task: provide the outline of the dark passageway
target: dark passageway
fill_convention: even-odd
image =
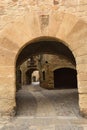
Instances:
[[[27,69],[26,75],[26,79],[27,85],[31,84],[32,80],[31,82],[31,78],[32,72],[36,70],[37,69],[29,69],[28,71]]]
[[[54,87],[57,88],[61,89],[72,88],[77,88],[77,74],[76,70],[68,68],[60,68],[62,69],[58,69],[54,71]]]
[[[76,67],[76,62],[73,54],[71,50],[64,44],[62,42],[52,38],[44,38],[36,40],[36,42],[28,43],[22,48],[17,58],[16,65],[16,70],[18,66],[20,66],[27,60],[31,57],[38,56],[38,55],[42,56],[38,58],[37,64],[37,68],[40,72],[40,86],[38,85],[31,84],[31,75],[34,70],[33,69],[29,69],[29,65],[28,67],[28,71],[26,71],[26,73],[27,85],[23,86],[21,86],[22,89],[18,91],[17,91],[16,95],[17,111],[17,115],[24,116],[34,116],[38,117],[61,116],[73,116],[77,117],[79,112],[78,99],[78,90],[74,88],[77,88],[77,75],[76,70],[68,68],[64,68],[57,70],[54,71],[54,80],[55,86],[55,88],[63,88],[62,90],[57,90],[53,89],[49,90],[43,89],[46,88],[47,87],[52,88],[49,86],[51,86],[53,82],[49,82],[51,79],[51,77],[49,76],[53,76],[53,74],[53,72],[52,75],[50,75],[51,73],[48,73],[48,69],[49,71],[49,72],[53,71],[49,69],[50,68],[49,64],[46,65],[49,68],[44,68],[43,70],[43,66],[45,66],[45,60],[43,59],[44,60],[40,59],[43,58],[42,55],[47,54],[55,55],[63,57],[68,60],[71,64],[69,64],[75,67]],[[42,88],[41,84],[43,81],[44,87],[45,88]],[[56,68],[60,64],[55,64]],[[67,89],[65,90],[64,88],[72,88],[74,89]],[[53,64],[54,59],[51,63],[52,66]],[[53,77],[52,77],[52,81],[53,79]]]

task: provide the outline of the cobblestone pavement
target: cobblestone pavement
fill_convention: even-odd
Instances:
[[[67,90],[69,89],[63,90],[48,90],[41,88],[40,87],[36,85],[37,86],[24,86],[23,89],[18,92],[17,93],[17,115],[13,118],[4,117],[0,119],[0,130],[87,130],[87,119],[83,118],[79,115],[78,98],[77,90],[73,89]]]
[[[24,88],[17,93],[17,115],[22,116],[34,116],[38,117],[37,116],[41,117],[52,116],[73,116],[78,117],[79,115],[78,97],[78,94],[77,89],[73,89],[57,90],[50,90],[44,89],[36,85],[34,86],[24,86]]]

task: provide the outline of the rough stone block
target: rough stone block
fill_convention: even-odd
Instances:
[[[87,23],[86,25],[85,21],[83,25],[83,21],[78,21],[72,29],[71,31],[67,36],[67,41],[69,44],[72,50],[72,51],[81,47],[83,47],[83,44],[84,46],[87,40],[87,36],[86,38],[87,32],[87,28],[86,30]],[[84,37],[84,38],[83,39],[83,37]],[[85,52],[85,51],[84,50],[84,52]]]
[[[0,114],[1,116],[6,115],[7,116],[11,116],[15,115],[16,106],[14,98],[13,100],[7,99],[0,99]]]
[[[18,51],[19,47],[16,43],[14,43],[10,40],[5,37],[1,36],[0,43],[1,43],[0,46],[1,47],[6,50],[14,52]]]
[[[82,116],[86,116],[87,118],[87,94],[80,94],[79,96],[79,100],[80,112],[82,115]]]
[[[86,73],[87,71],[87,64],[81,63],[83,64],[77,64],[77,69],[78,73]]]
[[[7,49],[0,48],[0,66],[13,66],[14,65],[14,61],[15,59],[16,53],[15,53],[11,51],[5,50]]]
[[[78,48],[73,51],[74,52],[76,57],[78,56],[87,55],[87,44],[82,44],[84,45]]]
[[[78,76],[79,83],[81,81],[85,82],[83,81],[87,81],[87,72],[82,72],[84,73],[79,73]]]
[[[0,77],[6,77],[10,78],[13,77],[13,79],[15,75],[14,71],[15,71],[13,66],[0,66]],[[6,65],[7,65],[7,64],[6,63]]]
[[[16,90],[16,86],[14,81],[14,77],[0,77],[0,98],[1,98],[5,99],[3,98],[10,99],[14,99],[15,97]]]
[[[76,61],[77,65],[80,64],[87,64],[87,55],[82,55],[84,56],[80,56],[76,57]]]

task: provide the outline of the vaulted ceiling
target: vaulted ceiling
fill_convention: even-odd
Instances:
[[[45,39],[46,40],[42,40],[30,43],[31,44],[28,44],[23,48],[18,57],[16,64],[18,66],[20,65],[31,56],[33,56],[43,54],[51,54],[62,55],[68,58],[69,60],[70,58],[70,61],[74,63],[75,64],[76,64],[75,61],[75,59],[70,49],[62,43],[52,39],[51,40]]]

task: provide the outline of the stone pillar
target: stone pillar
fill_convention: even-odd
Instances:
[[[7,115],[14,115],[15,113],[16,104],[15,99],[15,95],[16,91],[15,82],[14,67],[15,66],[0,66],[0,116]]]
[[[22,69],[22,85],[26,85],[27,84],[26,81],[26,70]]]
[[[79,64],[78,66],[77,64],[78,73],[78,77],[77,75],[78,79],[78,87],[79,97],[79,101],[80,111],[81,115],[86,116],[87,118],[87,64]],[[82,59],[81,61],[83,61]]]
[[[50,70],[49,72],[48,79],[48,87],[49,89],[53,89],[54,87],[54,80],[53,71]]]
[[[16,88],[17,90],[21,89],[21,71],[19,66],[16,70]]]
[[[87,73],[79,73],[78,76],[78,85],[79,97],[79,101],[80,111],[81,115],[86,116],[87,116]]]
[[[52,72],[50,67],[48,63],[45,67],[45,80],[43,80],[43,72],[41,75],[41,87],[43,87],[49,89],[53,89],[54,87],[54,81],[53,72]]]

